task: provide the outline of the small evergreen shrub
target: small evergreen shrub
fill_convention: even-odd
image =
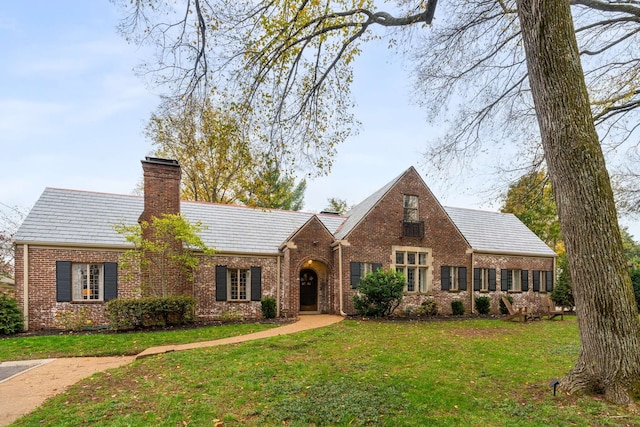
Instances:
[[[506,306],[502,300],[501,298],[499,304],[500,309],[500,313],[503,315],[505,315],[509,314],[508,308]],[[512,304],[513,304],[513,298],[509,295],[505,295],[506,299]]]
[[[429,316],[433,316],[437,315],[438,311],[437,303],[434,299],[430,297],[423,302],[416,310],[416,314],[420,316],[424,315]]]
[[[406,281],[402,273],[391,270],[378,269],[377,271],[371,273],[360,279],[360,283],[358,287],[358,293],[353,296],[353,301],[354,307],[358,312],[364,316],[379,317],[385,317],[391,315],[395,309],[399,306],[402,300],[405,285]]]
[[[261,304],[262,314],[265,319],[271,319],[276,317],[276,302],[275,298],[271,297],[265,297],[261,299]]]
[[[9,334],[13,334],[22,331],[24,326],[22,314],[16,299],[7,297],[8,296],[0,292],[0,333],[8,335]]]
[[[452,311],[453,315],[464,315],[465,311],[464,306],[462,301],[458,300],[455,300],[451,302]]]
[[[634,294],[638,309],[640,312],[640,269],[636,268],[637,269],[632,269],[630,273],[633,287]]]
[[[109,301],[106,305],[106,315],[110,323],[111,328],[116,329],[131,329],[184,324],[193,322],[195,319],[195,299],[187,296],[174,296],[170,297],[139,298],[133,299],[117,299]]]
[[[487,315],[490,311],[490,298],[486,296],[480,296],[475,298],[475,305],[477,310],[479,314]]]

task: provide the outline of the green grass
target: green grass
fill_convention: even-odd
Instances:
[[[233,324],[218,326],[210,326],[193,329],[123,333],[67,334],[4,338],[0,338],[0,361],[19,360],[27,360],[47,358],[127,355],[135,355],[150,347],[156,346],[206,341],[251,333],[278,326],[277,324]]]
[[[554,397],[549,382],[567,372],[577,358],[579,347],[577,325],[573,320],[548,322],[511,323],[492,320],[472,320],[433,322],[368,322],[346,321],[321,329],[233,345],[164,354],[137,361],[128,366],[95,375],[80,382],[16,423],[20,426],[187,426],[467,426],[599,426],[640,425],[640,417],[593,397],[558,395]]]

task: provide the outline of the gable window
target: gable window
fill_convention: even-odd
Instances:
[[[405,292],[411,293],[420,292],[428,292],[428,286],[429,252],[422,248],[401,248],[406,250],[396,249],[394,252],[395,270],[402,273],[406,279]]]
[[[215,285],[216,301],[235,301],[239,302],[252,301],[259,301],[262,297],[262,286],[261,281],[262,275],[261,267],[239,268],[227,268],[227,266],[217,265],[215,272]]]
[[[403,201],[404,215],[403,220],[407,222],[419,222],[418,201],[418,197],[414,195],[403,195]]]
[[[382,268],[382,263],[357,262],[350,262],[350,283],[352,288],[355,289],[359,286],[361,278],[365,277],[368,274]]]
[[[495,291],[496,289],[496,270],[489,268],[474,268],[474,278],[473,276],[474,291],[486,292]]]
[[[56,302],[98,302],[107,301],[117,298],[118,290],[117,280],[118,274],[118,268],[117,263],[113,262],[99,263],[86,263],[66,261],[56,261]]]

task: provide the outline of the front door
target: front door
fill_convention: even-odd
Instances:
[[[317,274],[312,269],[303,269],[300,273],[300,311],[318,311],[318,305],[317,300],[318,296],[318,281]]]

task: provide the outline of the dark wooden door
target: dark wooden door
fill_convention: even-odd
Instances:
[[[312,269],[303,269],[300,273],[300,311],[318,311],[318,306],[317,302],[318,294],[318,280],[317,275]]]

